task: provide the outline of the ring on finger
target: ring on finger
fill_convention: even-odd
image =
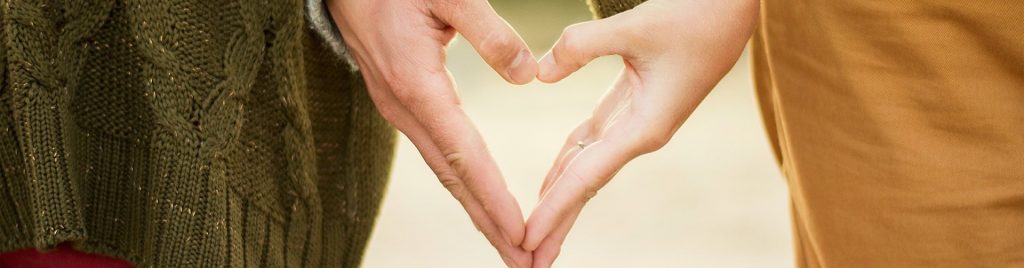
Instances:
[[[586,148],[589,144],[588,144],[581,140],[580,140],[576,142],[577,148],[578,146],[581,150]]]

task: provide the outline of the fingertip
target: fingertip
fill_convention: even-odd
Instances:
[[[511,245],[514,246],[516,246],[512,237],[509,233],[509,232],[503,229],[501,230],[502,238]]]
[[[520,85],[529,83],[538,75],[538,66],[533,55],[529,50],[524,48],[517,55],[507,70],[507,75],[509,82]]]
[[[495,213],[491,215],[500,215],[501,219],[495,219],[502,223],[500,229],[504,237],[508,243],[515,247],[519,247],[522,243],[524,239],[526,231],[525,221],[524,220],[521,209],[518,204],[514,201],[515,199],[509,193],[509,199],[512,200],[508,208],[504,210],[504,212]]]
[[[522,244],[525,239],[525,232],[524,228],[517,228],[511,227],[514,229],[519,229],[517,230],[506,230],[510,228],[503,228],[501,232],[506,240],[513,246],[518,247]]]
[[[521,248],[527,251],[535,251],[539,246],[545,236],[544,232],[537,227],[531,228],[529,226],[536,226],[536,221],[532,216],[528,221],[526,230],[524,238],[521,244]]]
[[[517,246],[517,247],[521,246],[525,239],[525,229],[524,231],[519,234],[521,235],[515,236],[511,236],[510,242],[511,242],[513,246]]]
[[[521,249],[528,251],[535,251],[539,246],[539,242],[533,242],[536,240],[533,240],[526,238],[521,245]]]
[[[559,81],[563,78],[557,74],[558,66],[553,55],[550,51],[540,60],[538,64],[538,68],[537,79],[545,83],[554,83]]]
[[[527,231],[527,235],[521,244],[521,248],[527,251],[534,251],[539,247],[540,241],[543,238],[531,238],[531,237]]]

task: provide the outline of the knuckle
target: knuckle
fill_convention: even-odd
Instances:
[[[666,122],[647,112],[648,109],[640,109],[643,111],[635,111],[637,120],[630,122],[628,126],[633,131],[625,132],[619,131],[615,132],[616,136],[622,138],[623,142],[622,146],[631,154],[635,156],[653,152],[661,149],[672,139],[678,126],[673,127],[671,122]]]
[[[584,39],[582,30],[583,24],[574,24],[564,29],[559,44],[559,52],[556,56],[559,63],[564,63],[570,65],[569,67],[578,68],[582,66],[586,51],[588,45]]]
[[[561,36],[561,47],[564,52],[571,53],[580,51],[583,47],[583,44],[581,42],[581,30],[582,24],[574,24],[565,28]]]
[[[511,62],[518,54],[518,40],[514,37],[504,33],[495,31],[480,41],[480,49],[483,53],[485,58],[494,63],[511,64]]]
[[[565,140],[565,144],[575,145],[579,141],[586,139],[590,133],[599,133],[595,131],[596,127],[594,123],[592,123],[596,121],[592,118],[587,118],[578,125],[570,134]]]
[[[398,67],[394,70],[382,72],[382,77],[383,85],[386,86],[394,98],[400,104],[405,107],[414,107],[421,104],[430,103],[443,102],[447,104],[458,105],[458,100],[452,95],[447,94],[451,85],[445,84],[443,79],[447,78],[448,74],[443,72],[421,69],[416,68],[423,68],[419,66],[407,66],[405,67]],[[432,89],[447,89],[445,90],[430,90]]]
[[[646,134],[640,135],[638,142],[639,148],[642,153],[648,153],[653,152],[659,150],[665,146],[670,141],[674,134],[670,131],[658,130],[653,130],[644,132]]]
[[[464,170],[466,160],[464,154],[457,152],[450,152],[444,154],[445,161],[451,168],[457,172]]]
[[[415,107],[425,102],[429,102],[431,97],[428,93],[421,91],[423,87],[417,86],[417,83],[408,78],[396,78],[398,79],[389,80],[388,83],[391,88],[391,91],[395,99],[402,107]]]
[[[457,175],[447,172],[437,172],[436,175],[439,181],[444,187],[450,191],[453,196],[458,200],[463,201],[467,196],[467,192],[464,185]]]
[[[599,186],[587,180],[584,174],[580,174],[578,170],[570,167],[566,171],[565,176],[569,179],[576,181],[582,188],[581,196],[580,196],[575,200],[579,203],[576,205],[581,205],[587,202],[591,199],[596,196],[599,190]]]
[[[470,184],[474,183],[474,178],[466,177],[467,160],[464,154],[457,152],[451,152],[444,155],[446,162],[449,166],[451,171],[447,177],[450,179],[449,185],[457,185],[462,188],[465,195],[471,195],[482,208],[485,211],[493,211],[495,203],[491,201],[491,196],[487,191],[477,190],[473,190],[473,188]]]

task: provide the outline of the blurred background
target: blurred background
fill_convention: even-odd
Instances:
[[[787,194],[784,181],[776,166],[759,117],[752,86],[749,62],[745,54],[677,133],[671,142],[660,151],[638,158],[625,167],[586,207],[566,241],[555,267],[793,267],[793,262]],[[448,65],[458,85],[465,108],[482,133],[505,176],[510,189],[527,216],[537,202],[537,192],[547,171],[570,131],[587,116],[623,66],[619,57],[605,57],[595,61],[560,83],[552,85],[536,82],[523,86],[509,85],[490,69],[464,40],[456,39],[449,51]],[[400,140],[388,191],[364,260],[364,267],[503,267],[496,252],[476,230],[459,204],[438,182],[410,142],[403,136]],[[492,5],[524,38],[538,58],[547,51],[567,25],[592,19],[584,0],[491,0]]]

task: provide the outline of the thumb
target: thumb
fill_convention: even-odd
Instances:
[[[619,55],[629,58],[633,50],[630,45],[635,43],[638,35],[633,27],[629,26],[630,13],[626,12],[608,18],[584,22],[571,25],[565,28],[561,36],[549,52],[540,60],[539,67],[538,79],[547,83],[553,83],[561,80],[596,58],[608,55]]]
[[[443,1],[447,4],[435,5],[433,12],[438,18],[452,27],[458,32],[463,35],[485,61],[507,81],[516,84],[527,84],[537,75],[537,65],[533,55],[523,40],[504,19],[497,14],[487,0],[463,0],[461,1]]]

